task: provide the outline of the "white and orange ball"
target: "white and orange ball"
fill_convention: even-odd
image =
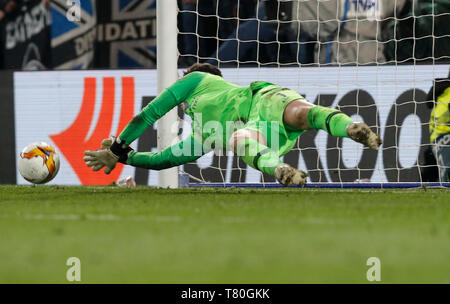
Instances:
[[[57,175],[60,165],[60,160],[59,155],[53,147],[44,142],[36,142],[25,147],[20,154],[18,160],[18,168],[19,172],[25,180],[35,184],[43,184],[49,182]]]

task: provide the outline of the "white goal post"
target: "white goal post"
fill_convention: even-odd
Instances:
[[[158,93],[160,93],[166,88],[178,80],[177,65],[178,56],[177,47],[177,0],[157,0],[157,44],[158,48],[157,57],[157,65]],[[174,124],[178,121],[177,109],[173,109],[157,122],[158,126],[157,133],[157,142],[159,152],[172,144],[173,140],[177,138],[178,128],[174,128]],[[178,188],[178,167],[168,169],[158,172],[158,186],[164,188]]]

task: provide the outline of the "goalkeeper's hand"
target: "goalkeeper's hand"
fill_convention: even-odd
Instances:
[[[90,151],[85,151],[84,153],[85,157],[83,158],[87,166],[92,168],[93,171],[98,171],[105,167],[104,173],[109,175],[115,167],[120,157],[116,155],[109,149],[100,149],[102,150]]]
[[[275,176],[278,181],[285,186],[296,185],[305,185],[306,183],[307,174],[304,172],[295,168],[294,168],[287,164],[280,164],[275,170]]]
[[[85,155],[84,160],[87,166],[92,168],[93,171],[98,171],[105,167],[104,173],[108,174],[113,170],[118,162],[126,164],[127,159],[130,152],[135,150],[127,146],[126,147],[122,146],[115,136],[112,136],[108,138],[103,140],[101,144],[101,150],[91,151],[85,151]]]

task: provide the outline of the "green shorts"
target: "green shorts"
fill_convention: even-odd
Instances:
[[[261,132],[266,137],[268,146],[274,150],[278,150],[280,157],[290,151],[295,144],[298,138],[305,130],[294,130],[285,125],[283,119],[285,107],[292,101],[305,98],[296,92],[290,89],[284,88],[275,85],[271,85],[263,88],[253,97],[252,106],[250,111],[249,120],[243,128]]]

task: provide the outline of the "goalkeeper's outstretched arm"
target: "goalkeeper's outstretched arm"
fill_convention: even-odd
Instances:
[[[128,163],[128,159],[132,154],[136,160],[137,166],[143,166],[142,160],[147,159],[151,164],[151,166],[157,167],[157,161],[162,161],[161,167],[167,166],[172,163],[176,163],[173,161],[167,162],[168,153],[153,155],[148,154],[144,155],[133,152],[129,145],[141,135],[144,131],[165,114],[188,98],[188,97],[204,77],[203,73],[192,73],[179,80],[165,90],[150,103],[136,116],[132,119],[108,149],[104,149],[96,151],[85,151],[85,155],[84,159],[87,165],[94,171],[98,171],[105,167],[104,173],[108,174],[114,169],[117,162]],[[178,161],[186,161],[183,157]]]
[[[194,136],[190,135],[189,137],[180,142],[157,153],[153,152],[138,152],[130,151],[126,164],[136,167],[154,170],[161,170],[185,164],[196,160],[202,156],[203,154],[202,144],[194,140]]]
[[[129,145],[136,139],[149,127],[173,108],[179,105],[187,99],[187,98],[198,85],[205,75],[198,73],[191,73],[173,84],[173,85],[166,89],[142,110],[138,115],[134,117],[120,134],[118,138],[121,144]]]

